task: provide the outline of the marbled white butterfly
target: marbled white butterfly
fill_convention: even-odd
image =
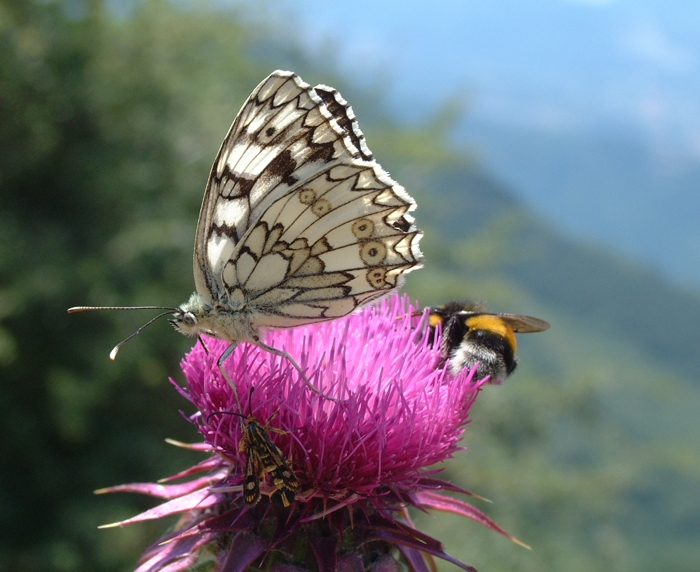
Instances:
[[[231,342],[219,360],[219,367],[241,341],[285,357],[306,377],[291,356],[264,343],[262,334],[266,328],[287,328],[341,317],[399,287],[405,274],[423,265],[418,243],[422,235],[408,213],[415,208],[415,202],[373,158],[351,108],[336,90],[323,84],[313,88],[292,72],[276,70],[253,90],[234,121],[218,153],[209,177],[196,230],[194,254],[195,293],[180,307],[74,307],[69,312],[102,309],[161,309],[165,312],[151,320],[114,348],[109,356],[114,359],[120,346],[161,316],[173,313],[172,324],[183,334],[194,337],[204,334]]]

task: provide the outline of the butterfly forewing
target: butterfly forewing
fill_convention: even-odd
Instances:
[[[230,258],[237,243],[251,224],[277,199],[303,178],[319,170],[325,164],[359,155],[320,98],[312,88],[291,72],[274,72],[256,88],[243,106],[224,141],[213,166],[202,206],[196,239],[195,272],[200,278],[197,289],[201,296],[200,286],[214,291],[215,296],[221,293],[217,279],[222,262]]]
[[[364,135],[359,128],[354,112],[337,90],[328,86],[322,85],[314,86],[315,93],[323,100],[332,116],[347,135],[362,159],[373,162],[374,158],[365,141]]]
[[[287,327],[344,316],[361,304],[397,288],[402,274],[421,266],[420,235],[407,212],[416,207],[410,196],[374,161],[351,109],[337,91],[324,85],[312,88],[291,72],[274,72],[255,89],[232,125],[213,166],[200,215],[195,248],[195,275],[198,293],[207,304],[219,300],[244,299],[250,310],[252,326]]]

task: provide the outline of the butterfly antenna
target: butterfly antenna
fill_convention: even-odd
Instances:
[[[174,313],[181,312],[180,308],[157,306],[139,306],[135,307],[111,306],[101,306],[97,307],[81,306],[68,308],[68,313],[76,313],[85,311],[104,310],[150,310],[157,309],[166,311],[156,316],[139,328],[131,335],[115,346],[110,353],[110,359],[114,361],[120,347],[137,335],[146,327],[163,316]]]
[[[174,313],[180,311],[180,308],[158,306],[154,306],[120,307],[111,306],[107,307],[103,306],[96,307],[82,306],[72,307],[67,310],[68,313],[76,313],[85,311],[102,310],[169,310],[165,313]]]
[[[173,309],[168,308],[168,311],[162,313],[156,316],[137,329],[136,331],[116,345],[110,353],[110,359],[114,361],[119,350],[124,344],[136,336],[148,326],[157,320],[162,317],[173,313]]]

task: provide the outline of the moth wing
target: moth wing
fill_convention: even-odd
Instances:
[[[298,479],[279,449],[280,458],[276,459],[277,463],[276,467],[270,472],[273,480],[273,483],[277,489],[281,489],[286,488],[293,492],[297,492],[300,488],[300,484]]]
[[[260,457],[256,450],[248,444],[247,449],[245,478],[243,486],[244,502],[249,505],[254,505],[258,503],[261,497],[260,488],[260,482],[264,475],[262,464]]]
[[[270,444],[274,451],[272,455],[276,466],[270,472],[273,483],[276,489],[272,495],[272,501],[287,507],[295,500],[296,494],[300,488],[300,484],[295,474],[289,465],[281,450],[271,443]]]
[[[271,501],[276,504],[281,505],[285,507],[289,507],[294,501],[296,497],[295,492],[285,487],[276,489],[271,496]]]

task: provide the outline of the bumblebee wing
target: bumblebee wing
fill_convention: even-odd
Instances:
[[[486,312],[480,304],[470,301],[465,301],[454,301],[439,307],[429,307],[430,323],[433,327],[442,322],[447,330],[450,323],[454,323],[457,318],[464,320],[471,316],[482,314],[498,316],[517,333],[528,333],[549,330],[550,324],[543,320],[529,316],[505,313],[496,313]]]
[[[507,324],[517,333],[530,333],[544,331],[550,328],[550,324],[543,320],[529,316],[510,314],[495,314],[503,319],[503,321]]]

